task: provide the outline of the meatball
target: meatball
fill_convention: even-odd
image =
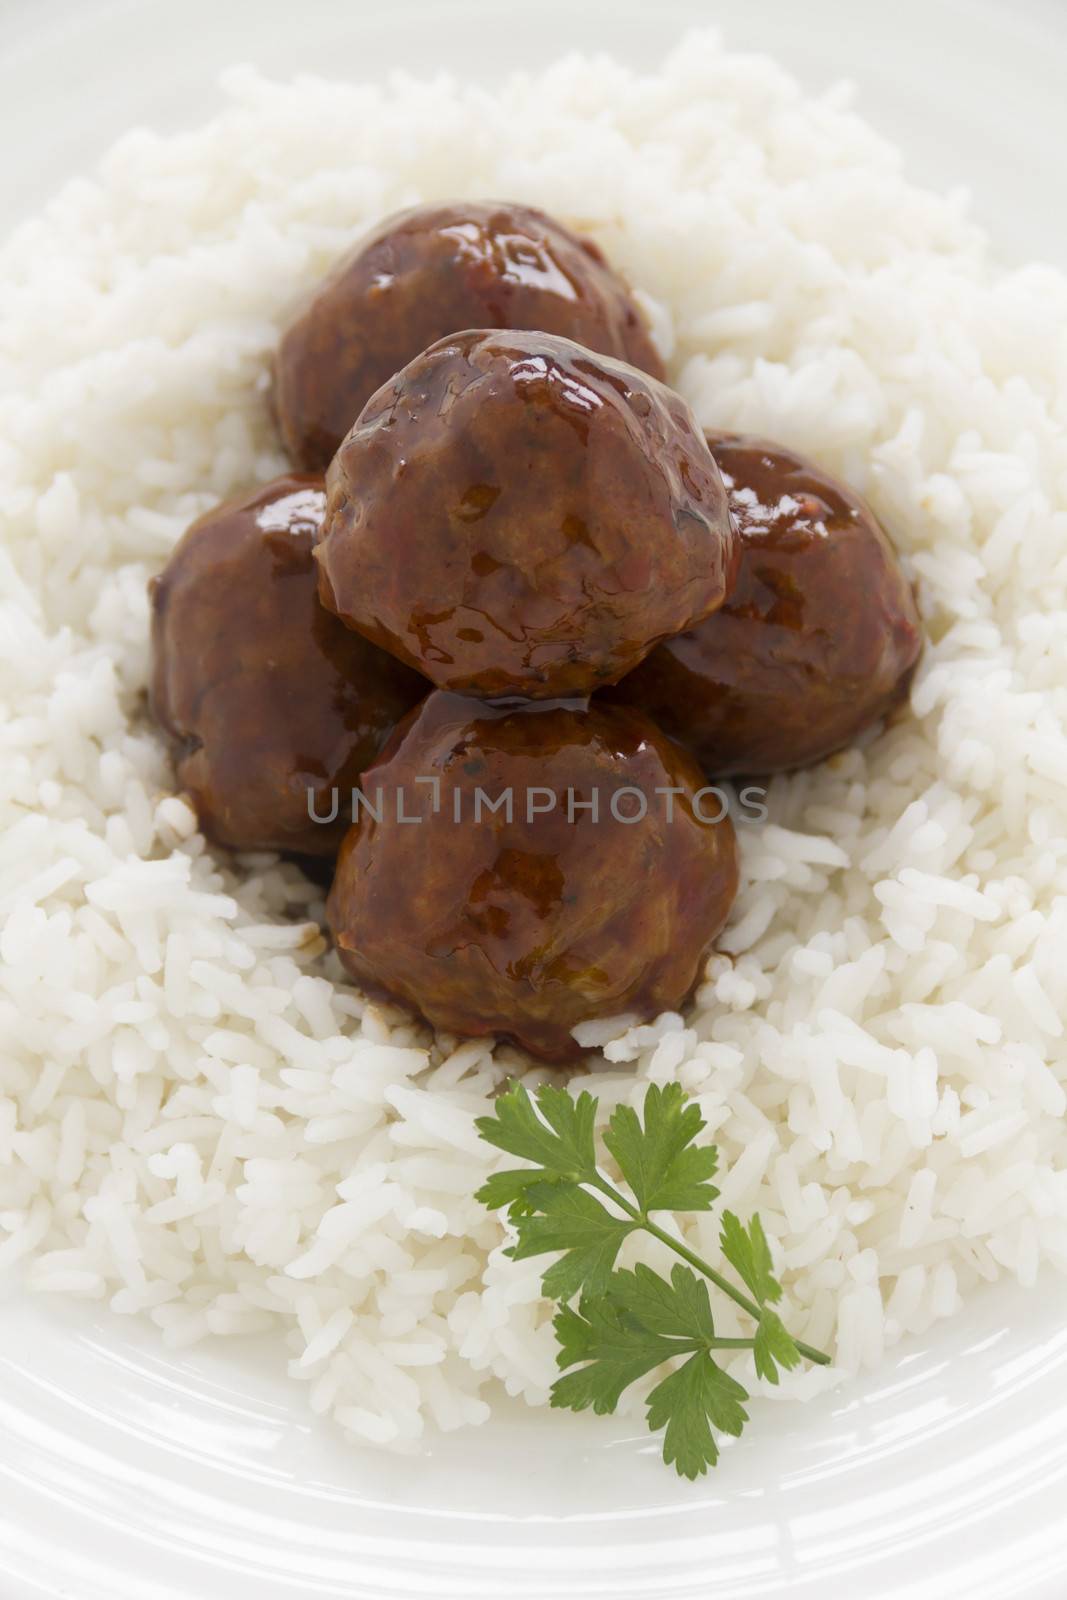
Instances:
[[[661,639],[693,625],[721,604],[732,578],[737,548],[720,474],[685,402],[658,381],[568,341],[541,333],[467,331],[430,347],[373,397],[330,465],[325,533],[317,551],[322,601],[346,622],[445,688],[482,697],[581,695],[623,676]]]
[[[343,842],[327,913],[344,966],[367,988],[406,1002],[437,1028],[468,1035],[503,1034],[545,1061],[562,1063],[581,1055],[571,1031],[580,1022],[630,1011],[646,1017],[683,1002],[700,974],[707,949],[726,918],[738,884],[733,828],[705,789],[696,764],[642,715],[630,709],[571,702],[490,705],[441,691],[433,693],[392,735],[377,763],[364,775],[360,815]]]
[[[686,744],[709,773],[758,775],[805,766],[837,750],[904,701],[922,645],[915,598],[888,538],[863,500],[802,456],[756,437],[709,434],[708,439],[726,484],[742,551],[737,581],[727,603],[713,617],[659,647],[611,696],[649,712],[672,737]]]
[[[190,793],[204,831],[218,843],[240,849],[279,848],[315,855],[334,854],[352,817],[349,794],[392,726],[430,689],[424,680],[338,622],[318,601],[312,547],[323,517],[325,498],[321,478],[288,476],[210,511],[187,531],[151,588],[153,669],[149,699],[156,718],[177,743],[177,780]],[[339,789],[334,822],[315,822],[332,810],[334,785]]]
[[[564,336],[662,377],[663,369],[642,316],[624,281],[608,266],[599,248],[533,208],[503,203],[463,202],[419,207],[389,218],[344,259],[294,315],[281,337],[274,369],[274,406],[285,444],[295,464],[323,471],[370,396],[422,350],[443,337],[471,328],[539,329]]]

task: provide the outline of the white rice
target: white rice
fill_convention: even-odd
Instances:
[[[399,79],[385,89],[229,75],[229,107],[205,129],[165,140],[137,131],[16,235],[2,259],[2,725],[0,877],[0,1266],[20,1264],[37,1290],[96,1298],[155,1321],[170,1346],[273,1328],[312,1407],[358,1438],[391,1445],[487,1418],[495,1384],[542,1405],[554,1372],[550,1308],[539,1296],[540,1263],[505,1259],[506,1228],[470,1198],[495,1159],[472,1129],[501,1081],[524,1065],[512,1051],[427,1037],[346,986],[321,934],[319,894],[292,868],[260,855],[237,866],[207,850],[144,711],[147,581],[188,522],[217,498],[283,468],[262,390],[281,309],[364,229],[393,208],[442,195],[501,196],[536,202],[595,235],[646,296],[674,378],[707,425],[760,430],[810,452],[870,495],[919,577],[930,642],[908,717],[885,736],[772,787],[772,826],[744,829],[745,884],[728,932],[688,1015],[588,1027],[602,1107],[640,1099],[647,1081],[679,1080],[698,1100],[723,1153],[725,1202],[762,1215],[787,1282],[788,1322],[850,1374],[960,1305],[981,1281],[1067,1266],[1067,793],[1067,280],[1048,268],[1000,272],[960,197],[938,198],[903,181],[896,154],[833,94],[809,100],[769,61],[729,55],[707,34],[692,37],[649,77],[598,58],[486,91]],[[685,1233],[714,1255],[715,1220],[697,1218]],[[788,1390],[809,1395],[835,1376],[807,1371]]]

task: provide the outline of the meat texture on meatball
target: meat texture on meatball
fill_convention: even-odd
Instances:
[[[322,856],[334,854],[351,819],[349,793],[395,723],[430,689],[426,681],[340,623],[318,601],[312,547],[323,517],[325,497],[321,478],[292,475],[216,507],[191,526],[152,585],[152,711],[176,744],[178,781],[191,797],[205,833],[220,844],[240,849],[276,848]],[[333,786],[340,790],[335,821],[318,823],[333,809]]]
[[[538,329],[568,337],[598,352],[627,361],[660,378],[664,372],[643,317],[624,280],[610,268],[598,246],[533,208],[507,203],[461,202],[421,206],[388,218],[347,256],[298,309],[281,335],[274,368],[274,407],[286,447],[297,466],[323,471],[369,397],[421,351],[439,339],[469,328]]]
[[[658,381],[561,338],[541,333],[466,331],[423,352],[372,398],[330,465],[324,536],[317,549],[321,600],[347,623],[445,688],[482,697],[582,695],[624,676],[661,639],[693,625],[721,605],[732,578],[737,546],[718,469],[686,403]]]
[[[590,1019],[631,1012],[645,1018],[682,1003],[699,977],[705,955],[726,917],[738,885],[734,833],[724,809],[705,790],[696,764],[639,712],[600,704],[540,702],[493,706],[438,690],[395,730],[378,761],[363,777],[361,814],[342,844],[327,914],[344,965],[363,986],[410,1005],[435,1027],[460,1035],[504,1035],[549,1063],[564,1063],[581,1055],[571,1029]]]
[[[914,596],[890,541],[864,500],[808,460],[776,444],[747,435],[707,435],[726,485],[741,552],[737,581],[729,599],[713,617],[663,644],[610,695],[645,710],[698,757],[707,774],[760,776],[808,765],[841,748],[904,701],[921,648],[921,627]]]

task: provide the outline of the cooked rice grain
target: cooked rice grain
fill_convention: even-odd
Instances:
[[[320,936],[320,892],[273,857],[218,858],[206,848],[145,712],[147,584],[188,522],[218,498],[284,467],[263,394],[281,310],[368,226],[397,206],[451,195],[502,195],[544,206],[595,237],[644,294],[674,377],[707,426],[761,430],[810,453],[871,497],[918,577],[930,641],[910,713],[883,737],[772,786],[770,826],[744,828],[745,887],[690,1013],[585,1028],[603,1110],[674,1078],[697,1097],[722,1152],[727,1203],[761,1212],[786,1280],[788,1322],[851,1373],[958,1307],[980,1281],[1067,1265],[1067,1044],[1067,279],[1048,268],[1001,272],[963,205],[906,183],[896,153],[834,96],[809,100],[769,61],[729,55],[700,33],[650,75],[575,58],[489,93],[441,80],[376,88],[228,75],[226,110],[205,128],[167,139],[136,131],[16,235],[2,257],[0,448],[6,540],[0,559],[4,838],[0,839],[0,1264],[24,1264],[31,1286],[149,1315],[172,1347],[274,1327],[312,1406],[362,1441],[407,1446],[425,1429],[484,1422],[495,1384],[542,1405],[554,1372],[550,1307],[539,1297],[539,1263],[506,1260],[507,1227],[470,1198],[496,1160],[472,1127],[519,1060],[513,1051],[426,1036],[349,987]],[[714,1219],[685,1220],[694,1245],[716,1255]],[[808,1370],[788,1386],[810,1396],[834,1376]]]

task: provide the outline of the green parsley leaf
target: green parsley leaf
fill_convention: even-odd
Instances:
[[[690,1339],[699,1344],[714,1338],[715,1333],[707,1286],[686,1266],[680,1263],[674,1265],[669,1282],[644,1264],[639,1264],[633,1271],[619,1270],[612,1275],[607,1290],[610,1300],[648,1331],[665,1335]]]
[[[513,1218],[520,1237],[505,1253],[517,1260],[557,1251],[567,1252],[547,1270],[542,1281],[545,1294],[560,1301],[568,1301],[582,1289],[594,1294],[605,1291],[618,1252],[625,1238],[639,1225],[634,1219],[613,1217],[593,1194],[574,1184],[550,1183],[529,1186],[522,1197],[529,1210]]]
[[[492,1211],[508,1207],[513,1221],[530,1211],[531,1207],[527,1197],[528,1189],[545,1181],[544,1169],[533,1167],[522,1169],[508,1169],[490,1176],[476,1192],[475,1198]]]
[[[747,1229],[732,1212],[723,1212],[720,1239],[722,1252],[760,1304],[775,1303],[781,1298],[782,1288],[773,1275],[771,1254],[759,1216],[752,1217]]]
[[[731,1212],[724,1213],[720,1238],[723,1253],[749,1294],[649,1217],[656,1210],[708,1210],[718,1192],[709,1181],[716,1169],[716,1149],[693,1143],[706,1124],[676,1084],[647,1089],[641,1118],[629,1107],[617,1107],[603,1138],[632,1192],[636,1205],[598,1169],[595,1132],[596,1101],[585,1091],[573,1099],[565,1090],[546,1084],[533,1096],[516,1084],[476,1126],[484,1140],[531,1165],[494,1174],[478,1192],[478,1199],[494,1209],[506,1207],[517,1237],[506,1253],[516,1259],[556,1253],[542,1280],[544,1292],[561,1306],[554,1320],[561,1375],[551,1389],[553,1407],[611,1413],[625,1389],[668,1361],[683,1361],[649,1392],[647,1416],[650,1430],[663,1430],[663,1456],[681,1475],[695,1479],[719,1458],[717,1434],[739,1435],[746,1421],[746,1390],[716,1363],[718,1349],[752,1349],[757,1373],[774,1384],[803,1358],[827,1365],[829,1356],[793,1339],[769,1304],[782,1298],[765,1233],[757,1216],[744,1226]],[[615,1266],[622,1243],[635,1231],[644,1231],[680,1258],[668,1280],[644,1264],[625,1270]],[[729,1296],[755,1324],[754,1336],[717,1337],[707,1284]]]
[[[687,1103],[680,1085],[671,1083],[662,1088],[652,1084],[647,1090],[643,1110],[643,1125],[633,1107],[621,1105],[614,1109],[603,1141],[618,1164],[643,1213],[660,1210],[709,1210],[719,1192],[708,1180],[717,1170],[717,1151],[713,1145],[697,1147],[692,1143],[706,1125],[697,1104]]]
[[[779,1383],[779,1367],[788,1371],[800,1364],[801,1356],[794,1341],[775,1312],[764,1309],[757,1327],[754,1344],[755,1365],[757,1374],[775,1385]]]
[[[647,1402],[647,1423],[652,1432],[664,1428],[663,1459],[668,1464],[674,1464],[679,1475],[693,1480],[718,1461],[719,1452],[713,1429],[735,1436],[739,1436],[749,1417],[742,1404],[748,1397],[746,1390],[719,1367],[708,1351],[699,1351],[652,1390]]]
[[[595,1099],[584,1091],[575,1099],[563,1089],[544,1084],[536,1090],[536,1103],[520,1082],[496,1099],[493,1115],[477,1119],[476,1127],[481,1137],[495,1147],[534,1164],[529,1169],[509,1169],[491,1176],[474,1196],[491,1210],[512,1205],[522,1212],[526,1190],[535,1183],[587,1181],[596,1174],[596,1154],[594,1138]]]
[[[663,1362],[684,1353],[690,1356],[682,1366],[662,1380],[649,1395],[647,1421],[653,1432],[664,1428],[664,1459],[686,1477],[696,1477],[719,1458],[713,1428],[737,1436],[748,1419],[741,1403],[748,1398],[745,1389],[718,1366],[705,1344],[715,1337],[706,1287],[686,1266],[676,1265],[669,1283],[644,1265],[612,1274],[605,1295],[584,1296],[577,1311],[564,1307],[553,1322],[560,1347],[557,1358],[560,1368],[577,1368],[555,1382],[551,1395],[552,1406],[581,1410],[591,1406],[598,1413],[614,1412],[624,1390]]]
[[[550,1399],[553,1407],[580,1411],[591,1406],[599,1415],[613,1412],[624,1389],[679,1351],[677,1342],[634,1324],[611,1299],[584,1297],[577,1311],[565,1306],[553,1321],[560,1348],[556,1359],[561,1369],[587,1363],[553,1383]]]

